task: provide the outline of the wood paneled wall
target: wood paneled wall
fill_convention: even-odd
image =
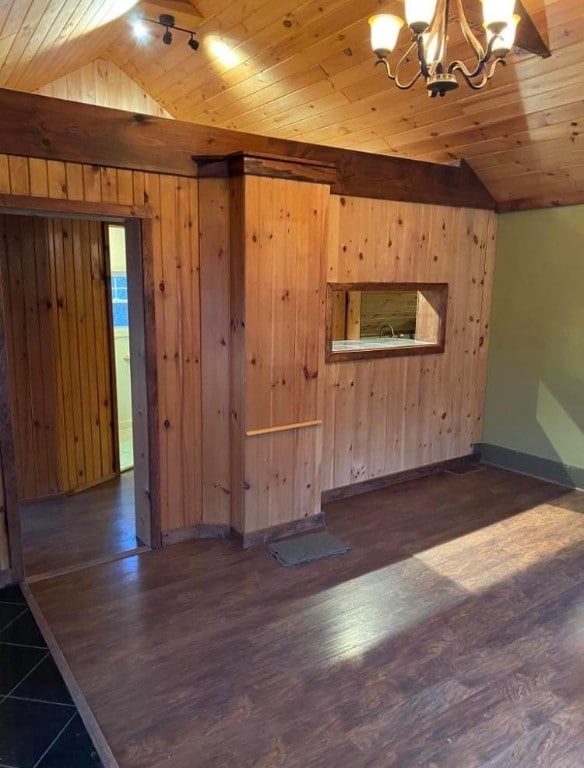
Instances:
[[[100,222],[13,216],[1,216],[0,221],[0,267],[5,293],[5,316],[20,499],[35,499],[80,489],[110,478],[115,467],[112,414],[113,386],[110,361],[105,254]]]
[[[0,155],[0,194],[27,195],[100,204],[149,205],[152,211],[152,248],[154,275],[157,355],[162,529],[168,531],[198,524],[201,520],[201,426],[200,337],[199,317],[197,181],[193,179],[22,157]]]
[[[27,499],[56,494],[61,490],[61,470],[59,458],[57,426],[57,403],[55,387],[55,363],[52,327],[53,308],[47,226],[45,220],[16,216],[0,216],[0,271],[4,295],[4,315],[16,451],[19,497]]]
[[[323,276],[330,191],[326,184],[249,176],[244,179],[244,340],[244,474],[246,489],[244,495],[245,532],[249,533],[315,515],[320,511],[320,482],[323,361],[324,287]]]
[[[60,464],[60,491],[70,491],[93,485],[113,476],[116,465],[113,416],[114,389],[111,368],[111,341],[109,329],[107,270],[102,225],[97,221],[51,219],[46,221],[49,245],[50,313],[55,370],[56,409]]]
[[[246,528],[254,532],[295,518],[294,506],[311,516],[319,509],[320,491],[466,454],[480,437],[496,217],[491,212],[332,195],[320,184],[257,178],[201,179],[0,155],[0,193],[151,207],[155,296],[162,529],[166,532],[208,524],[243,526],[243,521],[228,511],[245,494]],[[324,293],[325,282],[447,282],[449,286],[446,351],[440,355],[324,364]],[[239,443],[229,438],[229,412],[246,413]],[[257,435],[256,431],[320,419],[324,424]],[[239,460],[245,463],[245,491],[235,486],[230,472]],[[328,255],[320,261],[321,242],[328,237]]]
[[[230,467],[230,412],[231,408],[230,385],[230,259],[231,255],[230,180],[225,178],[199,180],[200,285],[201,297],[201,327],[204,331],[201,338],[202,414],[202,439],[204,447],[202,454],[202,504],[205,522],[209,524],[230,525],[231,488]]]
[[[105,107],[118,109],[160,117],[172,118],[172,115],[150,96],[112,61],[96,60],[37,89],[35,94]]]
[[[494,264],[495,217],[491,212],[337,196],[331,197],[327,280],[333,282],[448,282],[446,348],[443,354],[327,364],[325,369],[323,489],[335,488],[468,454],[481,435],[491,287]]]

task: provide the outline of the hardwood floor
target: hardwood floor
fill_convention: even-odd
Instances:
[[[136,548],[133,472],[126,472],[119,477],[83,492],[46,501],[21,506],[21,520],[25,567],[27,576],[36,576],[100,559]]]
[[[347,555],[294,568],[281,568],[264,549],[242,551],[235,542],[187,542],[31,585],[33,593],[122,768],[416,768],[580,768],[584,761],[584,495],[490,467],[463,474],[443,474],[327,505],[328,529],[352,547]]]

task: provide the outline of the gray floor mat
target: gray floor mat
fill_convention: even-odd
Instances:
[[[328,532],[323,531],[274,542],[268,545],[268,549],[282,566],[292,566],[335,555],[346,553],[350,549],[344,543]]]

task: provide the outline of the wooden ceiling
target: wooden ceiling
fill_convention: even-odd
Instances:
[[[581,0],[524,0],[524,5],[553,53],[546,60],[517,50],[484,91],[474,92],[465,86],[441,99],[429,99],[422,84],[404,92],[398,91],[374,65],[368,39],[367,16],[381,10],[403,11],[401,0],[290,0],[286,3],[269,0],[160,0],[139,4],[134,0],[0,0],[0,87],[31,91],[98,58],[113,62],[176,118],[203,124],[352,149],[445,163],[467,160],[497,200],[510,206],[535,206],[584,201],[584,148],[581,127],[584,122],[584,17]],[[195,54],[177,32],[173,46],[163,46],[157,33],[147,45],[138,45],[131,35],[128,19],[142,8],[151,16],[167,10],[176,14],[179,23],[197,28],[202,45]],[[462,42],[452,25],[450,45],[452,56],[464,56]]]

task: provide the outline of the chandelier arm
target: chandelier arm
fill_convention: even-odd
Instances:
[[[507,67],[507,61],[501,57],[497,57],[492,63],[487,78],[489,80],[494,76],[497,66],[501,64],[501,67]]]
[[[396,78],[395,76],[391,71],[390,64],[386,58],[379,57],[375,62],[375,66],[381,64],[385,66],[387,77],[395,82]]]
[[[496,38],[494,35],[489,42],[486,52],[483,52],[483,56],[478,59],[476,67],[473,71],[469,71],[464,62],[458,60],[451,63],[448,68],[448,72],[452,74],[456,71],[460,71],[464,75],[468,83],[468,78],[474,79],[482,73],[491,57],[493,48]],[[493,76],[490,73],[489,78]],[[493,68],[491,72],[495,72]],[[500,58],[495,61],[501,60]]]
[[[388,78],[395,82],[397,87],[402,90],[406,90],[412,87],[422,75],[421,69],[419,69],[415,76],[407,83],[400,82],[397,71],[405,56],[404,56],[397,65],[395,74],[391,72],[391,68],[389,62],[384,58],[378,58],[374,65],[383,64],[385,67]]]
[[[399,60],[395,68],[396,78],[400,68],[405,63],[408,58],[418,46],[418,42],[416,38],[414,38],[410,45],[402,56]]]
[[[453,74],[456,72],[460,72],[467,82],[478,77],[484,70],[486,62],[483,60],[479,61],[475,69],[472,72],[468,69],[463,61],[457,60],[452,62],[451,62],[448,68],[448,73]]]
[[[463,7],[462,0],[456,0],[459,18],[459,22],[463,32],[466,41],[472,48],[479,62],[488,60],[490,54],[489,49],[492,45],[488,45],[486,53],[481,43],[472,30],[467,20]]]
[[[404,90],[411,88],[424,73],[424,68],[421,61],[419,61],[419,69],[412,79],[408,83],[403,83],[399,78],[399,71],[408,58],[419,45],[417,37],[413,38],[412,42],[398,62],[395,68],[395,77],[393,78],[398,88]]]
[[[402,83],[396,75],[395,83],[398,88],[402,90],[406,90],[412,87],[418,80],[423,74],[420,68],[415,76],[407,83]]]
[[[507,62],[502,58],[498,56],[493,62],[488,72],[484,71],[485,67],[483,66],[483,73],[481,79],[477,82],[475,81],[476,75],[469,73],[461,62],[454,62],[456,71],[460,71],[468,86],[475,90],[481,90],[494,75],[497,65],[506,66]]]

